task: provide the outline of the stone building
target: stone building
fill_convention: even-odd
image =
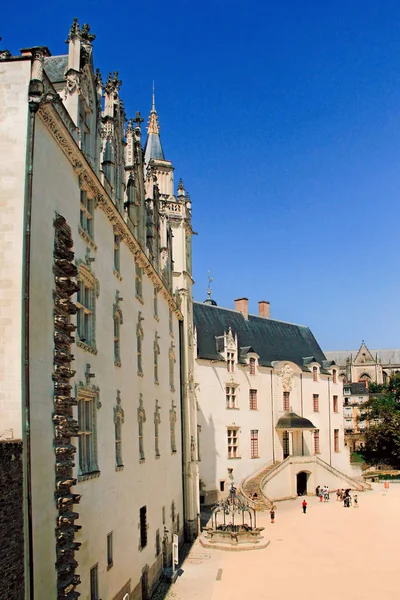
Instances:
[[[354,452],[360,449],[364,444],[364,436],[367,425],[366,419],[361,419],[361,408],[364,403],[369,400],[369,393],[367,383],[364,381],[356,383],[343,383],[344,403],[343,413],[344,419],[344,428],[345,442],[348,446],[350,451]]]
[[[366,383],[373,382],[380,384],[387,383],[394,374],[400,373],[400,349],[391,349],[369,350],[363,340],[359,350],[341,351],[329,351],[325,352],[326,357],[331,360],[335,361],[339,368],[340,376],[344,383],[355,383],[365,381]]]
[[[351,479],[348,451],[344,444],[343,419],[343,388],[335,362],[327,360],[309,328],[271,319],[269,302],[259,301],[259,315],[248,314],[248,298],[235,300],[235,310],[220,308],[210,297],[203,303],[194,302],[194,311],[196,355],[195,377],[197,388],[201,501],[210,504],[227,494],[232,480],[248,496],[255,493],[272,501],[314,492],[317,485],[327,485],[332,489],[347,487],[358,488],[360,484]]]
[[[93,36],[88,25],[79,26],[75,20],[68,35],[68,54],[53,57],[46,47],[26,48],[17,57],[4,50],[0,55],[0,163],[1,249],[0,298],[2,314],[0,332],[0,436],[23,440],[26,598],[92,598],[135,600],[150,597],[164,566],[170,566],[172,535],[194,539],[198,528],[197,431],[194,400],[191,253],[191,203],[181,181],[175,194],[173,167],[162,152],[154,96],[145,151],[142,147],[141,113],[126,121],[117,72],[109,75],[104,83],[92,64]]]

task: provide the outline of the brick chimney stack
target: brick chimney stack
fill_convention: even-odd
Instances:
[[[235,299],[235,310],[242,313],[246,320],[248,317],[248,298],[238,298],[240,299]]]
[[[266,318],[270,318],[270,302],[263,300],[258,302],[259,308],[259,316],[262,317]]]

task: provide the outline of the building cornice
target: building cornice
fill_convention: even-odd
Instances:
[[[69,130],[52,104],[48,103],[40,106],[38,115],[73,167],[79,178],[83,189],[86,189],[92,193],[97,206],[103,211],[114,228],[125,242],[138,264],[150,278],[154,285],[167,301],[171,309],[181,321],[183,316],[172,295],[151,263],[120,213],[74,140]]]

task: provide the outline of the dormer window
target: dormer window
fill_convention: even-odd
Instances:
[[[227,354],[227,371],[230,373],[234,373],[235,367],[235,354],[234,352],[228,351]]]
[[[332,379],[334,384],[338,383],[337,382],[337,372],[335,368],[332,372]]]
[[[313,375],[313,381],[316,382],[318,381],[318,368],[314,366],[312,371]]]
[[[249,371],[251,375],[255,375],[256,373],[256,359],[252,357],[250,357],[249,360]]]

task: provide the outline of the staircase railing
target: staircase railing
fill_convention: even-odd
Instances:
[[[250,475],[245,477],[238,485],[238,489],[237,491],[249,504],[252,508],[256,508],[257,503],[255,502],[246,494],[244,489],[246,484],[251,480],[257,477],[261,473],[275,464],[276,461],[271,460],[256,471]]]

